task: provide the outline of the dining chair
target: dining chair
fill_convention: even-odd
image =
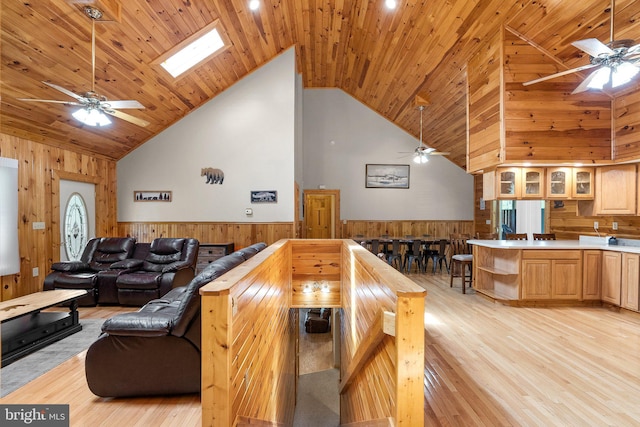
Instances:
[[[387,255],[387,261],[389,265],[394,266],[394,262],[396,270],[402,271],[402,257],[400,249],[400,239],[393,239],[391,245],[392,245],[391,250]]]
[[[380,258],[385,258],[385,255],[381,248],[381,247],[380,243],[378,239],[372,239],[371,241],[370,250],[371,252]]]
[[[506,240],[528,240],[528,237],[526,233],[507,233],[505,237],[506,237]]]
[[[498,234],[496,233],[490,233],[476,232],[475,237],[476,239],[481,240],[498,240],[499,238]]]
[[[415,260],[416,264],[416,272],[423,272],[425,268],[424,266],[423,259],[422,246],[423,242],[419,239],[414,239],[410,245],[404,256],[403,267],[406,268],[406,272],[410,274],[412,264]]]
[[[461,234],[457,233],[450,236],[450,242],[452,250],[452,255],[450,265],[450,287],[453,287],[453,281],[454,277],[462,277],[462,294],[466,293],[466,287],[468,282],[471,287],[473,275],[473,256],[467,241],[471,237],[467,234]],[[469,272],[468,276],[466,272],[467,268]]]
[[[434,245],[438,245],[436,250],[428,248],[424,250],[424,266],[425,272],[428,265],[429,258],[431,259],[433,264],[433,273],[435,274],[438,266],[440,267],[440,271],[442,271],[442,264],[444,263],[447,273],[451,273],[450,272],[449,264],[447,260],[447,246],[449,242],[445,239],[441,239],[433,242]]]
[[[533,239],[534,241],[539,240],[537,241],[546,240],[556,240],[556,236],[555,233],[534,233],[533,235]]]

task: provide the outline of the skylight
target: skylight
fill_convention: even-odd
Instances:
[[[225,46],[224,42],[216,27],[207,32],[203,35],[187,45],[159,64],[175,78],[212,55]]]

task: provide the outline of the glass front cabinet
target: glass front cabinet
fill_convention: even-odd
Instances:
[[[575,199],[594,199],[594,168],[573,168],[572,187],[571,197]]]
[[[543,199],[545,191],[544,176],[545,168],[523,168],[521,176],[522,182],[521,198],[526,199]]]
[[[547,199],[568,199],[572,197],[572,168],[566,167],[547,168],[547,186],[546,195]]]

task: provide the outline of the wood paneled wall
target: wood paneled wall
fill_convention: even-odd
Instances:
[[[640,159],[640,136],[638,133],[640,129],[640,92],[634,92],[617,97],[614,101],[614,120],[615,126],[614,153],[616,161],[635,160]]]
[[[534,45],[520,38],[507,28],[504,32],[504,105],[505,143],[505,161],[571,161],[606,160],[611,159],[611,100],[608,95],[594,92],[570,94],[584,76],[578,74],[572,74],[524,87],[523,82],[556,72],[558,64]]]
[[[232,426],[235,419],[240,416],[292,425],[295,404],[296,382],[296,350],[295,346],[297,318],[297,310],[289,308],[291,281],[291,259],[289,246],[285,240],[273,244],[241,265],[201,289],[203,322],[202,345],[202,426]]]
[[[308,240],[291,240],[292,278],[291,307],[304,308],[324,307],[328,308],[341,306],[341,290],[342,252],[343,241],[335,239],[320,239]],[[325,293],[317,289],[313,290],[313,285],[321,286],[327,284],[329,292]],[[305,284],[311,286],[312,293],[304,293]]]
[[[236,250],[258,242],[264,242],[269,245],[281,239],[295,237],[294,223],[290,222],[274,223],[250,223],[194,222],[119,222],[117,229],[119,236],[131,236],[142,242],[151,242],[154,238],[163,237],[189,237],[198,239],[202,243],[221,243],[234,242]]]
[[[380,236],[385,234],[391,236],[403,236],[407,235],[420,236],[424,234],[438,238],[448,238],[451,233],[468,233],[473,234],[473,230],[474,224],[472,220],[425,220],[419,221],[415,220],[373,221],[348,220],[342,226],[342,238],[350,238],[358,235],[367,236]]]
[[[490,233],[495,232],[496,225],[489,223],[488,225],[486,220],[493,221],[492,207],[493,201],[485,201],[484,205],[484,209],[480,209],[481,207],[480,200],[483,196],[483,174],[474,175],[474,227],[472,235],[473,235],[477,232],[486,233]]]
[[[106,236],[116,235],[116,163],[111,160],[70,151],[0,133],[0,156],[18,160],[18,207],[19,219],[18,230],[21,265],[19,274],[0,277],[1,299],[5,300],[41,291],[44,277],[48,273],[52,262],[59,261],[60,236],[59,225],[59,179],[66,179],[96,183],[96,234]],[[45,230],[33,230],[33,222],[45,222]],[[39,270],[39,277],[32,277],[32,270],[36,266]]]
[[[502,94],[502,40],[501,31],[497,31],[489,37],[479,46],[477,53],[469,60],[467,73],[468,97],[467,95],[468,109],[467,113],[468,119],[467,170],[471,172],[494,167],[503,161],[503,137],[502,122],[503,118],[501,98]]]
[[[386,336],[373,352],[372,356],[356,373],[351,386],[340,395],[341,424],[375,420],[392,417],[398,426],[422,426],[424,422],[424,393],[423,389],[424,361],[419,359],[424,357],[424,322],[423,317],[426,291],[361,246],[351,242],[343,248],[343,259],[341,335],[341,377],[343,381],[347,378],[346,373],[352,369],[361,346],[365,344],[376,331],[371,329],[382,311],[395,312],[395,325],[412,324],[401,333],[397,328],[395,337]]]
[[[640,239],[640,216],[618,215],[620,216],[577,216],[577,201],[568,200],[564,202],[564,207],[556,208],[551,204],[549,215],[549,222],[550,232],[556,233],[557,237],[563,239],[578,239],[580,235],[597,235],[593,227],[594,221],[598,221],[599,225],[598,233],[602,236],[616,236],[621,238]],[[618,222],[618,231],[612,229],[612,222]]]

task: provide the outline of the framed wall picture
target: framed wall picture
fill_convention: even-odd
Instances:
[[[266,191],[251,191],[251,203],[277,203],[277,191],[273,190]]]
[[[392,188],[409,189],[409,176],[410,170],[409,165],[389,164],[366,164],[366,188]]]
[[[134,202],[172,202],[172,191],[160,191],[146,190],[144,191],[134,191]]]

